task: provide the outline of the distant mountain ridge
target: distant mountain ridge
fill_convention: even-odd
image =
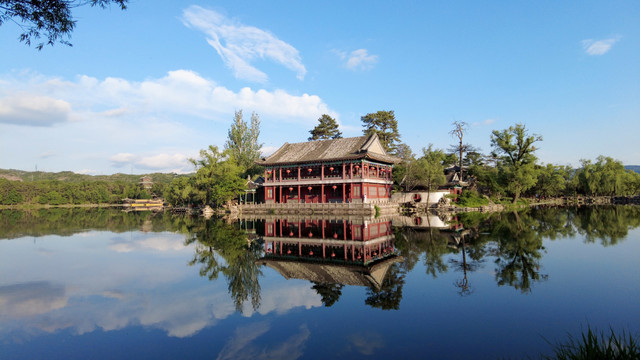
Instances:
[[[143,176],[151,176],[153,183],[168,184],[175,178],[184,175],[180,175],[173,173],[155,173],[135,175],[131,174],[125,174],[119,173],[111,175],[93,175],[79,174],[69,171],[55,172],[31,171],[27,171],[11,169],[0,169],[0,178],[16,181],[43,181],[50,180],[64,182],[84,182],[101,181],[112,182],[139,183]]]
[[[624,167],[626,168],[624,169],[635,171],[635,172],[640,174],[640,165],[628,165]]]

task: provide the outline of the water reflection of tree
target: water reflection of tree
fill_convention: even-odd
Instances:
[[[425,255],[424,259],[425,271],[435,279],[439,273],[444,273],[448,271],[447,263],[444,261],[443,256],[451,251],[447,246],[447,237],[438,230],[431,228],[427,231],[408,228],[399,228],[396,232],[396,247],[401,255],[404,259],[402,266],[406,272],[410,272],[423,254]]]
[[[189,229],[190,235],[185,242],[186,246],[195,242],[195,251],[194,258],[189,262],[189,266],[200,265],[199,275],[212,280],[216,280],[221,272],[228,282],[228,290],[234,302],[237,311],[241,311],[244,303],[250,298],[254,310],[259,307],[261,298],[261,290],[259,282],[259,278],[262,274],[260,267],[256,262],[262,254],[262,247],[258,242],[249,240],[246,232],[231,224],[226,223],[220,220],[213,219],[200,221],[197,225]]]
[[[502,214],[494,225],[492,235],[498,244],[495,250],[496,280],[499,286],[506,285],[512,286],[524,293],[531,292],[532,282],[547,280],[548,276],[539,272],[543,248],[542,236],[537,230],[537,220],[525,211],[520,214],[515,212]]]
[[[459,289],[458,293],[463,297],[472,293],[468,278],[468,272],[472,272],[480,268],[483,262],[484,251],[481,250],[485,247],[479,246],[470,247],[475,250],[470,253],[469,259],[467,259],[468,245],[465,239],[466,235],[461,235],[458,237],[462,254],[462,261],[455,259],[450,259],[449,262],[453,265],[453,269],[463,272],[463,278],[455,282],[455,286]]]
[[[594,243],[598,241],[604,246],[609,246],[616,245],[627,237],[630,229],[640,227],[640,207],[636,206],[599,206],[595,207],[583,207],[576,210],[576,214],[575,225],[578,232],[584,236],[587,243]]]
[[[330,307],[339,300],[342,294],[341,290],[345,286],[341,284],[331,283],[325,283],[313,282],[314,285],[312,287],[321,297],[321,301],[325,307]]]
[[[391,265],[379,289],[370,286],[367,290],[367,297],[365,300],[365,304],[375,308],[379,308],[383,310],[398,310],[402,297],[402,292],[405,282],[405,278],[407,271],[402,267],[402,263],[398,263],[396,262]]]

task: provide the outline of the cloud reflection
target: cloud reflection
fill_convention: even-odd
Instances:
[[[311,334],[306,324],[301,325],[298,332],[290,336],[279,344],[268,342],[269,345],[264,346],[255,344],[256,340],[270,330],[270,324],[265,322],[259,322],[243,327],[237,328],[232,338],[227,342],[222,350],[218,355],[217,360],[236,359],[295,359],[300,358],[303,354],[304,346]]]

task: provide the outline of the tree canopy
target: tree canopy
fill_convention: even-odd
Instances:
[[[515,203],[522,192],[527,190],[536,184],[536,173],[535,164],[537,159],[534,153],[536,149],[534,143],[542,140],[542,136],[534,134],[530,136],[526,128],[523,124],[517,124],[501,131],[493,130],[491,137],[491,143],[494,150],[500,161],[498,164],[498,171],[506,188],[513,196],[513,202]]]
[[[241,167],[242,172],[248,173],[254,166],[256,161],[260,156],[260,151],[263,145],[258,142],[260,131],[260,122],[259,117],[256,113],[252,113],[250,125],[244,120],[242,110],[235,111],[234,121],[228,132],[228,138],[225,144],[225,149],[232,158],[236,160],[237,164]]]
[[[104,8],[113,3],[119,6],[122,10],[126,9],[128,0],[57,0],[35,1],[13,0],[0,0],[0,25],[10,20],[17,24],[23,31],[19,38],[20,41],[30,46],[32,41],[45,36],[47,45],[53,45],[57,42],[68,45],[71,45],[68,40],[76,24],[72,14],[72,9],[87,4]],[[46,42],[41,42],[36,45],[37,50],[41,50]]]
[[[377,134],[381,143],[387,152],[394,155],[400,143],[400,135],[398,129],[398,124],[393,110],[390,111],[379,111],[375,113],[370,113],[361,117],[364,129],[363,131],[364,135],[370,135]]]
[[[335,139],[342,138],[342,134],[339,130],[339,126],[336,120],[327,114],[323,114],[318,120],[318,125],[309,131],[311,135],[308,139],[309,141],[331,139]]]

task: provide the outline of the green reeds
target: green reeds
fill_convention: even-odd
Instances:
[[[591,359],[598,360],[613,359],[617,360],[630,359],[640,359],[640,347],[637,339],[629,333],[627,333],[623,330],[621,334],[616,334],[611,327],[608,337],[604,332],[597,333],[588,326],[588,332],[582,333],[580,337],[576,338],[569,334],[568,342],[552,344],[554,354],[551,356],[543,356],[544,359]]]

